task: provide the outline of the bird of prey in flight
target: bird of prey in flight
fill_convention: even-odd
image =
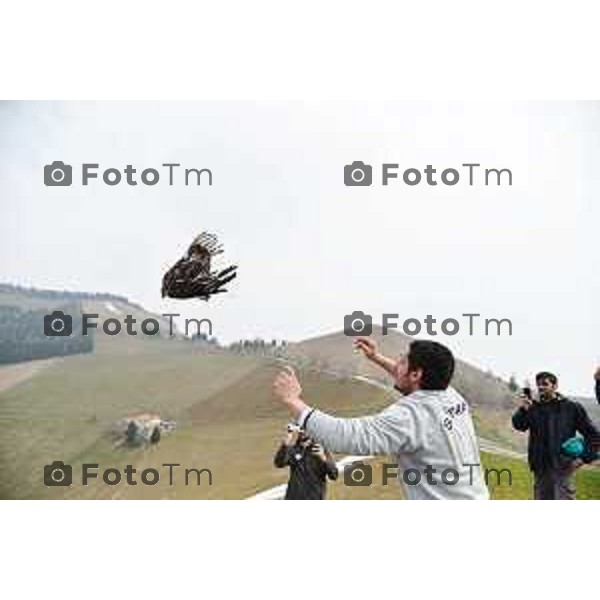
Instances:
[[[199,298],[207,301],[211,295],[227,292],[227,288],[223,287],[237,276],[237,265],[232,265],[220,271],[211,271],[211,261],[213,257],[223,253],[223,248],[214,234],[203,232],[195,238],[190,246],[186,255],[175,263],[163,277],[162,288],[162,297],[181,299]]]

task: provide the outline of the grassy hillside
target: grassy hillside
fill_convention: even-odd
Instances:
[[[65,357],[44,363],[44,368],[30,369],[23,365],[3,378],[9,383],[0,389],[0,498],[244,498],[286,481],[288,471],[275,469],[272,460],[289,416],[271,397],[272,378],[282,364],[274,359],[203,349],[181,340],[98,336],[94,354]],[[342,333],[307,341],[292,347],[293,361],[297,362],[306,398],[317,406],[344,417],[376,412],[393,400],[390,392],[354,379],[354,374],[380,376],[363,357],[353,354],[350,341]],[[517,446],[509,422],[510,408],[504,383],[461,362],[455,386],[464,393],[474,406],[478,433],[504,446]],[[177,420],[177,430],[163,437],[159,445],[140,449],[117,448],[111,430],[115,421],[140,412],[158,413],[162,418]],[[152,467],[159,470],[163,479],[156,486],[109,486],[95,480],[87,487],[80,485],[81,463],[100,463],[100,469],[135,466],[139,482],[141,470]],[[512,488],[493,488],[493,497],[527,498],[530,494],[530,479],[524,462],[483,453],[486,466],[512,468],[516,478]],[[350,488],[343,485],[342,478],[330,487],[331,498],[400,498],[398,486]],[[74,466],[76,486],[48,488],[43,484],[43,466],[59,459]],[[588,469],[579,473],[581,497],[600,497],[600,471]],[[214,484],[210,487],[204,474],[199,485],[184,485],[183,468],[211,469]],[[382,340],[382,351],[393,355],[405,348],[408,340],[397,333]],[[115,310],[129,310],[131,304],[115,299],[97,300],[107,316]],[[162,463],[180,463],[173,485],[169,485],[168,472]],[[380,469],[381,461],[374,461],[374,469]]]
[[[67,306],[71,307],[76,306],[79,312],[98,314],[98,327],[95,331],[99,336],[103,336],[102,325],[103,321],[109,318],[117,318],[122,321],[125,315],[131,314],[136,320],[136,329],[140,332],[140,323],[145,319],[151,318],[158,319],[160,323],[160,337],[167,337],[169,330],[169,320],[147,310],[124,297],[112,294],[30,289],[6,284],[0,284],[0,307],[14,306],[24,310],[43,311],[49,313],[55,310],[64,310]],[[178,332],[174,332],[176,337],[180,338],[183,336]],[[125,336],[123,332],[117,337]],[[81,318],[77,315],[72,315],[76,318]]]
[[[513,477],[511,486],[507,475],[503,474],[498,485],[496,477],[492,472],[488,478],[488,487],[490,491],[491,498],[495,500],[526,500],[533,499],[533,487],[532,476],[525,461],[515,459],[488,453],[483,451],[481,455],[483,469],[509,469]],[[380,459],[368,461],[373,469],[373,485],[369,487],[349,487],[344,485],[342,481],[344,475],[340,474],[340,479],[329,486],[329,492],[328,497],[332,499],[342,499],[363,500],[367,499],[390,500],[402,499],[402,493],[398,483],[394,480],[386,486],[381,485],[382,477],[382,464],[387,461]],[[587,467],[578,470],[576,477],[577,493],[578,500],[600,499],[600,469]]]
[[[0,497],[39,497],[47,491],[42,484],[43,465],[56,460],[86,462],[101,454],[106,459],[122,457],[112,450],[113,441],[108,432],[113,421],[138,412],[158,412],[162,417],[176,419],[180,424],[183,434],[190,424],[189,409],[225,385],[243,376],[256,367],[252,357],[236,357],[225,354],[207,354],[195,348],[191,343],[165,340],[141,341],[124,338],[110,339],[99,339],[96,354],[67,357],[38,373],[27,381],[0,394]]]
[[[155,343],[117,340],[102,340],[97,356],[70,357],[41,371],[28,381],[0,395],[0,447],[1,465],[0,496],[7,498],[242,498],[287,481],[287,471],[273,468],[272,459],[288,415],[270,397],[270,384],[279,364],[251,357],[198,351],[186,343],[161,341]],[[306,396],[328,410],[343,416],[351,416],[376,411],[392,400],[386,392],[351,379],[336,378],[308,370],[301,373]],[[109,467],[123,469],[130,463],[140,472],[149,467],[157,468],[163,477],[157,486],[108,486],[93,480],[89,486],[76,485],[71,488],[46,488],[42,481],[43,465],[60,459],[80,470],[81,463],[99,463],[102,470]],[[125,415],[141,411],[155,412],[178,421],[177,431],[165,436],[157,447],[133,450],[115,448],[113,439],[108,433],[111,422]],[[482,453],[485,467],[510,468],[514,476],[513,487],[492,487],[493,498],[529,498],[531,494],[530,476],[525,462]],[[342,473],[340,479],[329,486],[329,497],[336,499],[397,499],[402,497],[398,485],[351,488],[344,485]],[[580,498],[600,498],[600,471],[587,469],[578,473]],[[206,474],[202,476],[200,486],[184,484],[183,468],[211,469],[214,484],[209,487]],[[175,472],[175,486],[168,485],[168,472],[163,463],[181,464],[182,468]],[[381,481],[381,458],[372,462],[375,470],[374,481]]]
[[[328,335],[318,337],[296,344],[291,344],[289,350],[291,354],[300,358],[305,358],[322,369],[347,374],[361,374],[384,381],[386,376],[379,368],[368,361],[360,354],[354,353],[352,349],[352,340],[340,332]],[[474,406],[488,406],[496,408],[510,408],[514,403],[506,382],[461,360],[457,360],[456,369],[453,384],[470,402]],[[409,345],[413,339],[395,331],[390,332],[384,336],[380,326],[373,326],[373,338],[377,341],[382,352],[390,356],[395,356],[407,352]]]
[[[288,416],[271,398],[271,381],[280,364],[260,358],[199,350],[188,342],[160,340],[99,339],[95,354],[65,358],[36,373],[32,378],[0,394],[0,497],[9,498],[95,498],[121,497],[130,498],[238,498],[248,496],[280,481],[284,473],[273,469],[272,458]],[[156,487],[134,486],[112,488],[103,484],[65,488],[46,488],[42,482],[43,466],[55,460],[73,464],[100,463],[102,468],[134,465],[138,470],[167,463],[180,463],[185,467],[210,468],[214,477],[213,487],[169,486],[161,481]],[[307,394],[342,414],[358,413],[385,405],[385,393],[367,386],[307,372],[302,376]],[[109,431],[113,421],[138,412],[158,412],[162,417],[177,420],[177,431],[164,437],[157,448],[134,450],[116,449]]]
[[[578,401],[584,406],[590,417],[594,422],[600,426],[600,405],[596,399],[597,398],[574,398]]]
[[[456,370],[452,384],[469,402],[473,410],[480,435],[505,447],[521,451],[525,448],[525,437],[512,429],[510,418],[514,408],[514,397],[510,392],[506,382],[463,361],[457,359]],[[382,370],[352,350],[352,341],[342,331],[290,345],[289,352],[300,361],[330,373],[338,373],[346,376],[361,375],[391,384],[391,380]],[[373,326],[373,337],[377,340],[381,352],[390,356],[396,356],[406,352],[412,339],[393,330],[383,337],[380,326]]]

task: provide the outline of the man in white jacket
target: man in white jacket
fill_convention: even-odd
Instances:
[[[478,445],[468,404],[461,395],[449,386],[454,370],[455,359],[449,349],[435,341],[417,340],[411,343],[408,353],[394,360],[379,353],[375,341],[369,338],[356,338],[354,342],[367,358],[377,364],[395,378],[395,388],[404,396],[376,415],[347,419],[334,417],[311,407],[303,401],[301,386],[292,368],[288,367],[277,376],[274,383],[274,394],[286,406],[308,435],[334,452],[358,455],[385,454],[393,456],[398,464],[398,478],[408,499],[489,499],[488,491],[483,479]]]

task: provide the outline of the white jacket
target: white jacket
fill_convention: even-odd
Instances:
[[[359,418],[337,418],[317,410],[305,409],[299,419],[308,435],[326,447],[329,451],[357,455],[388,454],[398,463],[398,479],[408,499],[489,499],[489,494],[483,479],[479,450],[469,406],[462,396],[452,388],[443,391],[419,390],[403,397],[378,414]]]

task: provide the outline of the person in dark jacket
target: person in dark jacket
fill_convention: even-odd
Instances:
[[[534,499],[575,499],[574,472],[584,463],[593,460],[593,452],[574,460],[560,451],[564,442],[579,433],[583,436],[589,447],[595,450],[600,449],[600,431],[594,426],[582,405],[563,396],[557,391],[558,379],[554,374],[546,372],[536,374],[536,383],[538,390],[538,398],[534,399],[526,395],[520,397],[521,405],[514,414],[512,420],[514,428],[520,431],[529,431],[528,458],[530,467],[534,475]]]
[[[595,378],[595,392],[598,403],[600,403],[600,367],[598,367],[596,371],[594,376]]]
[[[321,500],[325,498],[327,478],[334,480],[338,478],[338,469],[330,453],[321,446],[308,437],[304,431],[294,424],[290,424],[286,435],[274,458],[274,463],[277,468],[290,467],[290,473],[285,498],[287,500]]]

